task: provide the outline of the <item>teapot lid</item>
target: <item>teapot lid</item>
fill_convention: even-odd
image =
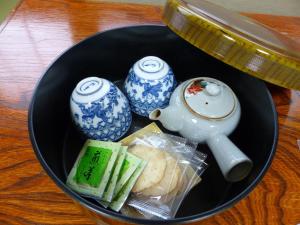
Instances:
[[[202,117],[209,119],[221,119],[226,117],[234,111],[236,103],[236,98],[231,88],[224,83],[218,80],[211,78],[204,77],[201,77],[190,80],[185,86],[183,91],[183,95],[184,101],[190,111]]]
[[[214,57],[246,73],[283,87],[300,90],[300,47],[299,43],[249,18],[204,0],[168,0],[163,15],[163,21],[170,29],[193,45]]]

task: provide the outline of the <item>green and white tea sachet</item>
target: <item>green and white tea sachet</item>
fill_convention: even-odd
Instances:
[[[121,144],[119,143],[105,142],[93,140],[87,140],[84,145],[67,179],[67,185],[71,187],[74,190],[84,195],[90,196],[97,199],[101,199],[110,177],[111,173],[119,152],[121,148]]]
[[[123,163],[125,159],[127,151],[127,147],[122,146],[117,159],[113,170],[110,176],[110,179],[107,185],[104,193],[102,197],[102,201],[109,202],[111,202],[114,194],[114,192],[117,182],[120,172],[122,168]]]
[[[112,198],[109,200],[104,198],[105,194],[103,196],[102,200],[98,201],[103,207],[107,208],[110,204],[110,203],[115,197],[122,189],[133,175],[136,170],[137,170],[139,165],[144,161],[127,151],[126,154],[125,159],[124,159],[120,170],[118,175],[115,177],[110,178],[112,179],[116,179],[117,177],[117,182],[115,186]]]
[[[131,191],[137,180],[143,171],[147,164],[147,162],[143,160],[142,161],[134,172],[130,178],[117,194],[115,196],[113,200],[109,205],[109,208],[113,209],[114,211],[118,211],[121,209],[129,195]]]
[[[130,178],[143,160],[128,152],[127,151],[125,159],[122,166],[121,170],[119,174],[118,180],[115,188],[113,197],[115,197],[117,193],[119,193],[122,188]]]

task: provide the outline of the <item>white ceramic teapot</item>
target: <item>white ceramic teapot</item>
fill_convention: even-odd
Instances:
[[[198,77],[184,82],[176,88],[171,97],[170,102],[168,107],[164,109],[156,109],[150,113],[149,118],[153,120],[159,120],[165,128],[171,131],[177,131],[183,136],[191,140],[199,142],[206,142],[210,148],[226,180],[233,182],[241,180],[248,175],[252,167],[252,162],[237,146],[233,144],[227,136],[234,130],[239,122],[241,114],[240,104],[236,96],[229,86],[218,80],[206,77]]]

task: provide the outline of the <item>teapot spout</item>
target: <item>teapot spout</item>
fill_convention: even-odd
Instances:
[[[153,110],[149,115],[149,119],[152,120],[159,120],[161,116],[162,109],[156,108],[158,109]]]
[[[164,109],[156,109],[149,114],[149,119],[154,120],[159,120],[165,128],[171,131],[177,132],[178,131],[182,129],[183,123],[182,118],[178,116],[178,113],[176,113],[176,109],[175,111],[171,106],[168,107]]]

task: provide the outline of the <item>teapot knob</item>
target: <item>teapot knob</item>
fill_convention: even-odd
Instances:
[[[221,90],[220,86],[217,86],[219,85],[213,83],[209,83],[205,88],[206,92],[207,93],[212,96],[216,96],[220,94]]]

